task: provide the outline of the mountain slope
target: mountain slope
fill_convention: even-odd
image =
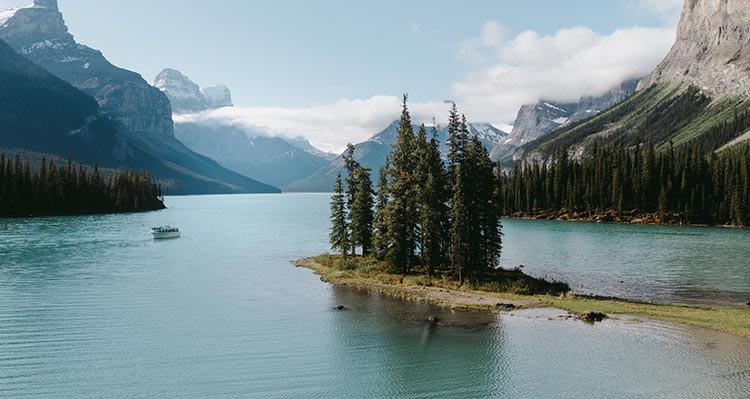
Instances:
[[[254,182],[233,172],[226,171],[220,181],[201,172],[206,170],[213,172],[220,168],[214,161],[196,154],[191,155],[195,160],[193,169],[189,171],[172,167],[149,152],[147,146],[122,133],[118,125],[102,114],[98,103],[91,97],[18,54],[4,42],[0,41],[0,119],[2,126],[0,133],[0,151],[10,155],[21,150],[64,157],[71,156],[77,161],[89,164],[99,163],[102,167],[138,169],[147,169],[154,173],[165,191],[180,194],[191,192],[236,192],[251,184],[256,184],[259,189],[274,191],[273,187]]]
[[[355,145],[354,157],[359,163],[375,172],[384,165],[387,157],[396,141],[399,122],[394,120],[389,126],[366,141]],[[337,173],[345,174],[343,159],[339,156],[324,167],[318,170],[307,178],[296,181],[284,187],[284,191],[303,192],[331,192]],[[509,134],[487,123],[469,123],[470,135],[477,136],[488,151],[507,138]],[[442,153],[447,155],[447,143],[449,135],[446,127],[438,127],[438,136]],[[414,124],[413,128],[415,132],[420,127]],[[427,135],[431,134],[429,127]]]
[[[115,124],[99,114],[99,107],[94,99],[19,55],[4,42],[0,40],[0,112],[0,119],[3,127],[0,136],[0,148],[25,148],[29,137],[36,137],[37,143],[34,149],[44,152],[68,152],[83,162],[91,162],[100,153],[105,151],[111,154],[118,143]]]
[[[102,152],[99,162],[139,169],[146,169],[155,177],[163,182],[164,192],[172,194],[204,193],[265,192],[279,192],[275,188],[230,171],[207,158],[191,151],[174,137],[171,106],[166,96],[159,90],[151,86],[138,74],[113,66],[99,51],[77,43],[69,32],[55,0],[36,0],[32,6],[0,12],[0,39],[6,41],[18,53],[95,99],[98,104],[101,116],[112,121],[116,129],[120,133],[117,152],[112,159],[109,152]],[[14,143],[18,148],[36,150],[48,145],[38,135],[28,135]],[[57,155],[63,149],[52,148]]]
[[[599,114],[609,109],[634,93],[639,80],[633,79],[624,82],[620,85],[598,96],[589,96],[583,97],[576,103],[560,103],[542,100],[535,104],[523,106],[520,110],[509,138],[495,147],[491,153],[492,159],[508,164],[512,159],[513,154],[518,147],[544,136],[560,128]]]
[[[249,138],[245,132],[237,127],[227,126],[207,126],[191,123],[177,123],[175,127],[176,137],[193,150],[216,160],[225,167],[246,176],[257,178],[263,181],[276,186],[283,186],[292,182],[306,177],[315,171],[328,164],[329,160],[312,152],[301,149],[291,144],[285,139],[278,137],[268,137],[260,136]]]
[[[706,152],[726,148],[726,143],[738,144],[750,129],[750,56],[747,52],[750,32],[750,3],[724,0],[687,0],[683,9],[676,42],[671,51],[655,71],[641,82],[637,93],[612,109],[593,118],[564,127],[547,136],[525,145],[516,153],[515,157],[540,160],[550,159],[555,150],[562,146],[574,157],[580,157],[596,144],[601,145],[618,141],[630,146],[652,141],[661,149],[689,144],[700,145]]]

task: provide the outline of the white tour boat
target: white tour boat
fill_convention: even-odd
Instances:
[[[151,233],[154,239],[162,239],[175,238],[180,237],[181,234],[179,229],[172,226],[167,225],[165,226],[155,227],[151,229]]]

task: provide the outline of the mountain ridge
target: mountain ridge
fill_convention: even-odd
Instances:
[[[8,10],[0,14],[0,40],[6,40],[16,55],[26,59],[96,100],[101,124],[111,120],[118,144],[115,151],[96,147],[81,141],[80,146],[89,146],[89,152],[99,152],[100,162],[137,169],[146,169],[156,178],[164,182],[164,192],[169,194],[257,192],[279,192],[277,188],[259,182],[228,170],[212,160],[191,151],[174,137],[171,106],[166,95],[146,82],[139,74],[114,66],[99,51],[78,43],[70,33],[55,0],[36,0],[31,6]],[[60,152],[84,152],[85,148],[68,148],[71,143],[51,148],[38,135],[28,134],[24,137],[16,136],[13,147],[37,151],[44,147],[54,155],[66,156]],[[30,118],[25,118],[26,125],[17,124],[14,129],[27,132],[35,122]],[[25,90],[33,90],[32,86],[26,86]]]
[[[384,165],[387,157],[396,141],[399,121],[397,120],[389,124],[386,128],[372,136],[367,140],[354,145],[355,149],[354,157],[360,164],[371,169],[376,173],[378,169]],[[296,192],[329,192],[332,188],[337,174],[346,175],[343,159],[340,154],[327,165],[306,178],[291,183],[281,188],[285,191]],[[507,138],[509,134],[488,123],[468,123],[470,135],[477,136],[488,151]],[[445,155],[448,151],[448,132],[446,126],[438,126],[438,139],[440,143],[441,153]],[[420,126],[415,124],[412,127],[415,133]],[[431,133],[431,127],[427,127],[429,136]]]

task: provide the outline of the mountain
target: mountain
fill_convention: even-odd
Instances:
[[[0,136],[0,152],[10,156],[20,152],[27,154],[48,154],[63,158],[70,156],[77,161],[91,165],[95,163],[108,168],[148,169],[156,176],[165,191],[180,194],[191,192],[233,192],[249,187],[273,192],[273,187],[261,184],[227,170],[220,181],[208,178],[200,171],[221,169],[215,162],[205,157],[193,154],[195,160],[193,172],[172,167],[123,132],[121,126],[107,117],[93,98],[20,55],[0,39],[0,99],[0,120],[3,126]]]
[[[386,159],[397,139],[399,120],[392,123],[382,131],[376,134],[366,141],[355,145],[354,157],[359,163],[375,172],[384,165]],[[284,187],[284,191],[303,192],[330,192],[338,173],[345,175],[344,165],[342,157],[338,156],[327,165],[306,178],[291,183]],[[488,151],[508,138],[508,133],[486,123],[470,123],[468,127],[472,136],[477,136]],[[447,143],[449,135],[446,127],[438,126],[438,139],[440,143],[442,153],[447,155]],[[416,133],[419,126],[414,124],[413,128]],[[428,135],[431,135],[431,128],[428,126]]]
[[[676,41],[670,52],[653,73],[644,79],[639,85],[639,89],[645,89],[655,84],[666,82],[671,83],[678,82],[695,86],[712,98],[720,98],[733,95],[747,95],[750,90],[750,4],[746,1],[712,0],[687,0],[684,4],[680,22],[678,26]]]
[[[157,75],[154,81],[154,86],[163,92],[169,99],[171,103],[173,113],[178,114],[186,114],[195,113],[211,109],[216,109],[229,106],[232,106],[231,92],[225,85],[219,85],[207,87],[202,89],[194,82],[177,70],[171,69],[165,69]]]
[[[229,107],[233,106],[230,88],[222,84],[212,86],[208,86],[201,89],[201,92],[206,100],[206,104],[209,109],[216,109],[224,107]]]
[[[176,123],[175,128],[176,137],[193,150],[216,160],[225,167],[243,175],[251,177],[256,177],[267,183],[277,186],[284,186],[292,182],[306,177],[329,163],[329,159],[317,154],[318,150],[308,144],[312,150],[301,149],[291,143],[284,138],[259,136],[250,137],[240,128],[224,125],[218,125],[208,126],[195,123]]]
[[[87,153],[95,155],[95,160],[113,167],[125,166],[134,169],[146,169],[161,182],[166,194],[258,192],[279,192],[276,188],[227,170],[212,160],[191,151],[174,137],[171,106],[166,96],[159,90],[151,86],[138,74],[113,66],[99,51],[77,43],[69,32],[55,0],[36,0],[32,6],[8,10],[0,13],[0,40],[6,41],[16,52],[94,99],[97,106],[98,123],[107,124],[117,142],[115,147],[99,147],[85,141],[79,143],[82,148],[77,148],[69,141],[58,147],[50,145],[43,134],[30,134],[40,130],[42,125],[29,118],[15,124],[16,132],[30,132],[24,135],[16,133],[12,143],[15,148],[37,151],[45,151],[55,155]],[[5,113],[3,123],[7,126],[6,120],[31,116],[42,118],[44,108],[23,110],[24,116]],[[31,90],[26,86],[16,90]],[[18,99],[10,97],[12,104]],[[22,62],[15,58],[15,63]]]
[[[285,139],[288,143],[297,148],[317,156],[331,161],[339,155],[332,153],[323,151],[312,145],[308,139],[302,136],[298,136],[294,138],[287,138]]]
[[[330,155],[319,150],[302,137],[290,139],[260,135],[250,135],[241,128],[227,124],[211,123],[177,122],[175,126],[175,136],[191,150],[214,159],[223,166],[242,175],[258,179],[276,186],[283,186],[297,180],[307,177],[316,170],[324,166],[332,159]],[[163,91],[169,98],[176,114],[190,114],[226,106],[232,106],[230,90],[225,86],[219,85],[201,89],[198,85],[179,71],[172,69],[165,69],[155,77],[154,86]]]
[[[724,0],[687,0],[684,5],[675,44],[670,52],[653,73],[640,82],[637,93],[613,108],[593,118],[571,124],[520,148],[514,157],[540,160],[549,159],[557,148],[564,146],[574,158],[583,155],[595,144],[618,142],[632,146],[651,141],[661,150],[688,144],[701,146],[706,151],[718,150],[750,138],[750,60],[748,39],[750,35],[750,3]]]
[[[28,137],[33,137],[37,143],[32,149],[43,152],[66,152],[83,162],[94,162],[100,153],[109,153],[109,158],[119,145],[115,124],[101,115],[99,106],[94,99],[18,54],[4,42],[0,40],[0,99],[0,119],[3,127],[0,136],[0,152],[5,152],[6,156],[11,155],[14,149],[27,148]]]
[[[563,103],[541,100],[535,104],[522,106],[515,122],[509,138],[495,147],[491,153],[492,159],[508,164],[512,159],[513,154],[518,147],[544,136],[562,127],[596,115],[611,108],[634,93],[638,83],[638,79],[633,79],[624,82],[620,85],[598,96],[587,96],[580,98],[577,103]]]

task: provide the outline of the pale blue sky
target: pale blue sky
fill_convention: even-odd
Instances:
[[[388,122],[394,98],[406,91],[424,119],[443,112],[434,106],[444,99],[456,100],[472,118],[499,124],[512,122],[519,105],[540,97],[567,99],[602,90],[625,78],[646,74],[666,54],[674,37],[674,28],[682,0],[508,0],[438,1],[264,0],[58,0],[69,28],[79,42],[101,50],[114,64],[139,72],[149,81],[164,67],[177,68],[201,85],[224,83],[232,90],[235,104],[250,110],[230,117],[272,132],[287,134],[305,133],[327,149],[341,148],[343,138],[355,140],[370,135],[375,128]],[[320,121],[315,106],[325,106],[327,111],[354,114],[348,123]],[[0,9],[26,5],[32,0],[0,0]],[[372,110],[385,107],[389,110],[385,115]],[[337,137],[323,137],[334,128]],[[342,105],[342,100],[356,101]],[[390,96],[386,100],[373,96]]]
[[[60,0],[59,5],[72,32],[80,42],[99,49],[116,64],[138,71],[149,81],[165,66],[179,69],[202,84],[225,83],[232,87],[237,105],[303,106],[331,102],[341,98],[367,98],[379,94],[396,94],[409,89],[415,102],[450,98],[450,83],[460,79],[473,65],[460,62],[455,49],[462,41],[477,35],[485,22],[493,20],[505,25],[511,34],[530,29],[548,35],[562,28],[582,25],[604,34],[632,25],[659,26],[662,22],[660,16],[632,6],[633,1],[570,0],[504,1],[493,0],[457,1],[416,1],[382,0],[369,2],[345,0],[312,1],[308,0],[265,1],[215,0]],[[0,8],[28,4],[30,0],[0,0]]]

